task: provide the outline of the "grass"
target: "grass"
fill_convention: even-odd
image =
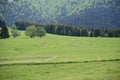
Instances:
[[[120,64],[119,66],[120,60],[120,38],[105,38],[97,37],[99,38],[81,37],[61,36],[49,34],[48,33],[45,37],[41,38],[36,37],[31,39],[31,38],[25,36],[23,32],[21,30],[21,36],[16,38],[15,39],[11,37],[11,38],[3,40],[4,39],[0,40],[0,64],[11,63],[11,64],[16,63],[18,63],[18,65],[6,65],[0,66],[0,80],[74,80],[114,80],[119,80],[120,76]],[[47,64],[45,65],[43,64],[45,60],[53,56],[58,56],[58,58],[51,60],[44,64]],[[37,65],[32,65],[24,64],[25,62],[36,63],[34,62],[40,63]],[[95,61],[100,61],[101,62],[97,62]],[[23,63],[23,65],[19,65],[22,64]],[[87,63],[85,62],[88,61]]]
[[[54,56],[56,55],[60,57],[53,61],[78,61],[91,60],[95,60],[99,57],[101,59],[119,59],[120,57],[120,38],[99,38],[81,37],[77,37],[59,36],[55,35],[47,34],[47,36],[42,38],[36,38],[38,37],[31,39],[29,38],[24,36],[24,34],[22,31],[21,35],[23,36],[14,39],[12,38],[4,40],[0,40],[0,45],[3,45],[1,46],[0,47],[0,58],[7,57],[21,57],[34,56],[32,57],[39,56]]]
[[[5,66],[0,66],[0,79],[3,80],[114,80],[112,79],[116,80],[119,80],[120,78],[120,68],[119,61],[113,61],[115,62],[108,61],[110,62],[97,62],[85,63],[81,63],[65,64],[54,64],[38,65],[21,65]]]

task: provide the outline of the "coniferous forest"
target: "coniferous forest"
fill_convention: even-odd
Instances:
[[[33,22],[27,22],[19,21],[15,23],[19,31],[20,30],[24,30],[28,27],[26,26],[32,26],[33,25],[37,27],[43,27],[46,31],[48,33],[61,35],[74,36],[82,36],[86,37],[84,36],[89,37],[120,37],[120,29],[118,28],[106,28],[108,27],[104,28],[97,27],[95,28],[90,28],[83,26],[78,27],[70,25],[55,24],[44,24],[46,25],[31,23]]]
[[[11,26],[15,24],[16,25],[18,30],[25,30],[28,26],[32,25],[39,26],[43,26],[47,33],[57,34],[61,35],[78,36],[100,37],[119,37],[120,35],[120,0],[114,0],[116,1],[110,0],[59,0],[61,1],[57,0],[0,0],[0,19],[5,21],[6,25],[7,26]]]
[[[119,28],[120,26],[120,0],[0,0],[0,17],[3,17],[6,21],[7,25],[9,25],[9,26],[13,24],[17,21],[31,21],[31,22],[43,24],[50,23],[66,24],[69,25],[78,26],[93,27],[106,27]]]

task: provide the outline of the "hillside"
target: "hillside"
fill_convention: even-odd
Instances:
[[[7,39],[1,39],[0,42],[1,47],[0,48],[0,80],[113,80],[119,80],[120,78],[120,43],[120,38],[105,38],[97,37],[99,38],[91,37],[93,38],[87,37],[82,37],[64,36],[49,34],[48,34],[44,37],[40,38],[38,37],[30,38],[25,36],[25,32],[24,31],[20,31],[21,35],[16,38],[11,37]]]
[[[0,19],[2,15],[2,19],[3,18],[7,21],[8,25],[10,25],[17,21],[32,21],[32,22],[44,24],[45,23],[57,23],[73,25],[78,26],[96,27],[120,27],[120,18],[119,20],[120,14],[120,4],[119,0],[82,0],[0,0]]]

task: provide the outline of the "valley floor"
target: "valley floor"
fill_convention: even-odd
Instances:
[[[78,37],[62,36],[47,34],[47,36],[42,38],[37,38],[39,37],[32,38],[32,39],[25,36],[24,37],[24,32],[22,32],[20,37],[15,38],[15,39],[11,37],[11,38],[3,40],[0,40],[0,80],[119,80],[120,78],[120,38],[103,38],[97,37],[99,38],[82,37]]]

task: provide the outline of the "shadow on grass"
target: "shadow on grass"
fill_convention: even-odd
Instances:
[[[120,59],[111,59],[107,60],[100,60],[86,61],[72,61],[68,62],[70,61],[66,62],[31,62],[17,63],[6,63],[0,64],[0,66],[6,66],[19,65],[44,65],[57,64],[68,64],[81,63],[85,63],[98,62],[102,62],[115,61],[120,61]]]

